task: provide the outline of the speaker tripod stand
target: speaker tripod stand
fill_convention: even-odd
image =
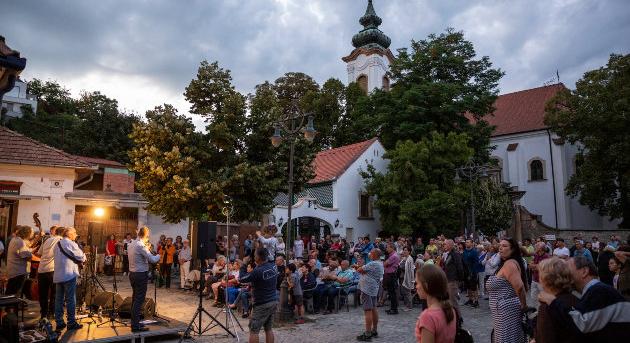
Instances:
[[[182,337],[180,338],[179,343],[181,343],[184,339],[188,339],[192,338],[191,333],[197,336],[201,336],[216,326],[220,326],[229,336],[239,338],[232,332],[215,317],[206,310],[203,306],[203,291],[205,287],[205,278],[204,273],[205,265],[201,259],[200,261],[200,283],[198,297],[198,306],[196,311]],[[205,326],[203,326],[203,318],[204,314],[210,318],[210,322]]]

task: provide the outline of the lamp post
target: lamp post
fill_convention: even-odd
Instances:
[[[474,182],[483,177],[487,177],[487,168],[483,165],[476,164],[472,161],[468,161],[463,167],[456,168],[455,182],[459,182],[462,177],[468,180],[470,185],[470,199],[471,213],[470,232],[468,232],[468,227],[465,232],[467,239],[470,234],[474,236],[476,231],[475,216],[474,191],[473,190]]]
[[[289,199],[287,217],[287,235],[286,240],[287,250],[291,249],[292,243],[291,239],[292,225],[292,212],[294,185],[294,159],[295,143],[302,133],[307,142],[312,143],[317,132],[316,131],[313,123],[314,117],[301,111],[296,100],[293,100],[290,111],[285,112],[274,125],[274,135],[270,138],[271,142],[274,147],[279,147],[284,139],[288,139],[290,143],[289,168],[288,187],[288,197]],[[285,136],[283,138],[283,131]]]
[[[4,36],[0,36],[0,126],[4,125],[4,120],[5,110],[1,108],[1,105],[4,94],[12,90],[19,75],[26,66],[26,59],[20,57],[20,53],[10,48],[6,45]]]

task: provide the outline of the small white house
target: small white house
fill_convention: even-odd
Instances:
[[[299,236],[311,236],[322,237],[326,235],[338,235],[345,238],[350,242],[367,235],[374,238],[381,229],[378,211],[373,208],[373,198],[365,192],[365,183],[359,172],[367,170],[367,165],[372,165],[378,172],[385,172],[388,162],[383,157],[385,149],[377,138],[329,150],[318,153],[313,162],[315,177],[309,181],[304,191],[295,196],[292,207],[292,226]],[[275,200],[276,206],[273,210],[272,220],[280,228],[285,231],[288,212],[288,196],[280,193]]]
[[[19,79],[15,83],[13,89],[5,94],[2,99],[2,108],[7,109],[6,116],[10,118],[21,118],[23,114],[22,106],[30,105],[34,114],[37,110],[37,99],[35,96],[28,94],[28,87],[27,83]]]

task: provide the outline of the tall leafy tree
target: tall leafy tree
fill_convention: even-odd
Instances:
[[[473,187],[474,195],[473,200],[475,204],[475,215],[476,229],[481,231],[486,235],[494,235],[499,231],[504,230],[510,226],[512,218],[512,201],[506,185],[497,182],[491,179],[484,179],[468,185]],[[467,201],[467,210],[470,205],[470,201]]]
[[[577,172],[571,176],[565,191],[568,195],[578,198],[580,203],[588,206],[600,214],[616,219],[622,219],[620,227],[630,229],[630,153],[630,96],[630,55],[618,55],[612,54],[606,66],[588,72],[577,82],[575,91],[563,90],[547,105],[547,114],[544,122],[561,136],[577,146],[579,150],[576,160]]]
[[[473,44],[465,39],[463,33],[448,29],[445,33],[429,35],[427,39],[412,41],[410,49],[399,49],[397,57],[390,66],[390,73],[393,84],[390,92],[378,91],[371,95],[373,111],[378,118],[381,139],[386,148],[394,148],[399,140],[408,140],[417,141],[435,131],[444,133],[453,132],[467,133],[475,150],[476,159],[486,162],[489,156],[489,140],[491,129],[485,124],[477,125],[470,122],[471,117],[478,121],[493,110],[492,106],[498,94],[498,83],[504,72],[493,68],[488,56],[477,58]]]
[[[434,132],[416,143],[410,140],[399,142],[394,149],[388,151],[384,157],[390,159],[386,173],[379,173],[371,166],[363,174],[367,184],[366,191],[377,196],[374,204],[380,213],[383,229],[387,232],[405,234],[413,233],[432,236],[438,233],[456,233],[461,225],[461,217],[467,195],[466,188],[454,182],[455,169],[471,158],[474,150],[468,146],[469,138],[466,134],[453,132],[446,134]]]

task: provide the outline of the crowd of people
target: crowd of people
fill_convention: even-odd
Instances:
[[[364,237],[354,243],[338,237],[297,237],[290,249],[281,239],[275,226],[271,226],[246,237],[241,250],[239,236],[217,238],[215,259],[193,262],[189,239],[162,237],[154,244],[149,241],[150,229],[145,227],[121,240],[112,235],[105,244],[104,273],[115,273],[116,257],[122,257],[122,274],[128,274],[133,291],[132,326],[133,331],[147,330],[139,322],[141,301],[146,295],[148,282],[155,282],[161,287],[170,288],[172,275],[179,274],[179,288],[200,291],[216,305],[239,309],[244,318],[250,317],[250,341],[257,341],[259,332],[264,329],[268,342],[273,341],[271,325],[282,289],[286,289],[297,324],[303,324],[305,312],[327,315],[337,312],[354,295],[365,314],[365,330],[356,337],[360,341],[369,341],[378,337],[379,307],[387,306],[386,315],[397,316],[419,306],[422,310],[414,329],[418,342],[452,342],[466,319],[462,316],[461,305],[479,309],[481,299],[487,300],[493,323],[492,334],[493,342],[571,342],[586,339],[605,342],[616,341],[630,326],[630,246],[614,234],[606,244],[595,237],[587,242],[577,235],[569,247],[561,237],[549,242],[541,236],[534,241],[526,237],[521,243],[511,238],[478,237],[474,238],[458,237],[450,239],[442,235],[429,239],[405,237]],[[33,249],[34,230],[27,226],[19,226],[7,249],[7,281],[5,294],[19,294],[30,272],[27,262],[35,256],[42,318],[54,315],[58,330],[81,328],[75,317],[75,297],[79,268],[87,259],[76,239],[76,229],[55,227]],[[536,314],[536,320],[527,320],[530,313]],[[67,322],[63,317],[65,306]]]

